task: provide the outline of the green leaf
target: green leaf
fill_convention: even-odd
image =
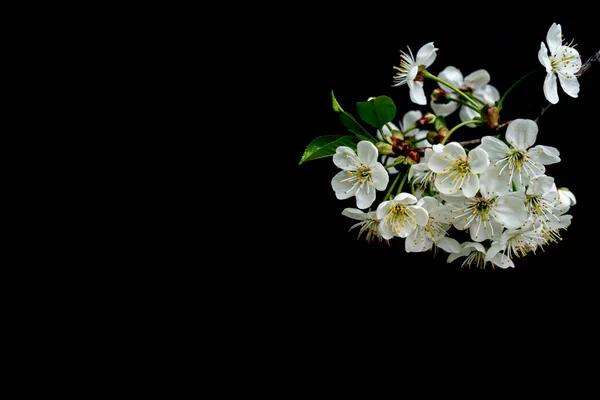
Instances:
[[[380,130],[386,123],[387,123],[393,120],[396,114],[396,108],[391,98],[384,96],[380,96],[366,102],[360,102],[356,103],[358,114],[364,121]]]
[[[442,128],[447,126],[446,124],[445,117],[440,115],[441,116],[437,116],[434,122],[434,126],[436,131],[440,131],[438,130]]]
[[[342,146],[347,146],[355,150],[357,145],[358,141],[355,137],[347,135],[326,135],[315,138],[307,147],[298,165],[300,165],[307,161],[332,156],[335,154],[337,147]]]
[[[339,112],[344,112],[344,111],[339,104],[336,98],[335,98],[333,90],[331,91],[332,103],[332,104],[334,111]]]
[[[359,140],[367,140],[373,143],[377,143],[377,139],[368,132],[365,128],[360,125],[352,115],[344,111],[341,106],[336,99],[332,89],[331,93],[333,110],[340,113],[340,120],[343,125],[348,128],[350,132],[354,133]]]

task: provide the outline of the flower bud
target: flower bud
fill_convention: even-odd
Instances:
[[[420,157],[420,156],[417,151],[414,151],[414,150],[407,153],[406,156],[404,163],[408,165],[411,165],[419,163]]]
[[[489,107],[484,111],[483,116],[485,120],[488,127],[492,129],[496,129],[498,127],[499,123],[499,111],[497,107],[493,106],[492,106],[490,107]]]
[[[424,116],[417,121],[421,127],[429,124],[433,124],[435,122],[436,118],[437,117],[433,114],[429,112],[426,112]]]
[[[392,137],[396,138],[397,139],[404,140],[404,135],[401,131],[397,130],[392,130]]]
[[[559,189],[558,187],[559,201],[560,203],[567,206],[572,206],[576,204],[576,199],[574,195],[568,188],[564,187],[560,187]]]
[[[449,103],[451,98],[449,94],[442,89],[440,88],[435,88],[431,94],[431,98],[434,103],[441,104],[447,104]]]
[[[446,127],[441,127],[437,132],[435,131],[431,131],[427,134],[427,138],[428,142],[432,144],[436,144],[441,143],[441,142],[445,137],[449,131]]]
[[[392,145],[388,143],[383,142],[379,142],[375,145],[380,155],[394,155],[394,153]]]

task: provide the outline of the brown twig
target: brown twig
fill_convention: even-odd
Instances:
[[[592,62],[597,61],[595,62],[600,61],[600,50],[598,50],[595,54],[588,59],[582,66],[576,75],[580,76],[585,72],[591,67]],[[544,107],[542,109],[539,115],[535,120],[536,123],[542,115],[549,109],[552,104],[551,102]]]

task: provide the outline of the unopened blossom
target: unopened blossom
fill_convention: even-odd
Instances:
[[[433,187],[437,174],[430,169],[428,163],[433,154],[439,153],[443,150],[444,146],[443,144],[437,144],[429,148],[425,149],[424,156],[421,158],[419,163],[411,165],[409,171],[408,180],[420,189],[423,190],[429,187]]]
[[[390,239],[396,236],[397,237],[405,238],[419,226],[425,226],[428,222],[429,217],[427,211],[422,207],[416,204],[417,200],[415,196],[407,193],[399,193],[394,199],[382,202],[377,208],[377,219],[380,220],[380,231],[384,239]]]
[[[376,198],[376,190],[384,191],[389,183],[389,175],[381,163],[377,161],[378,155],[377,149],[370,141],[360,141],[357,146],[357,154],[350,147],[344,146],[337,147],[333,160],[334,164],[339,168],[343,170],[336,174],[331,181],[332,186],[338,199],[346,199],[352,196],[356,196],[357,208],[364,209],[370,207]]]
[[[582,65],[581,58],[578,52],[571,43],[563,43],[562,29],[560,24],[553,23],[547,33],[546,39],[548,47],[542,42],[538,55],[539,61],[545,68],[547,74],[543,86],[544,95],[549,102],[555,104],[559,101],[557,86],[557,77],[564,92],[571,97],[576,98],[580,89],[579,83],[576,75]]]
[[[479,188],[479,179],[478,174],[483,173],[487,168],[489,164],[489,160],[487,152],[479,147],[472,150],[467,154],[462,146],[455,141],[445,145],[442,151],[433,155],[428,162],[429,169],[436,173],[435,186],[442,194],[453,194],[461,190],[465,197],[474,197]]]
[[[463,78],[462,72],[457,68],[453,66],[448,66],[443,71],[438,74],[439,78],[447,82],[466,94],[470,94],[476,98],[480,99],[486,103],[493,106],[500,99],[500,95],[497,89],[493,86],[489,84],[491,78],[488,72],[484,69],[480,69],[475,71]],[[430,106],[436,115],[448,116],[458,108],[459,103],[455,101],[450,101],[446,104],[439,103],[432,100]],[[459,115],[460,119],[464,122],[472,120],[479,116],[479,112],[466,105],[461,105]],[[458,99],[458,94],[452,89],[442,83],[438,83],[443,90],[454,99]],[[467,127],[475,127],[475,124],[468,124]]]
[[[382,239],[379,229],[380,220],[378,220],[376,211],[365,212],[359,209],[353,208],[347,208],[342,211],[342,215],[358,221],[359,222],[351,226],[349,230],[359,227],[358,238],[359,240],[364,233],[366,239],[369,243],[376,237],[380,243]]]
[[[498,238],[504,229],[516,229],[522,226],[527,220],[528,216],[523,198],[498,189],[498,182],[494,175],[486,171],[481,177],[479,193],[471,197],[453,196],[443,196],[453,218],[452,222],[455,228],[461,230],[468,230],[472,241],[481,242],[488,239],[492,240]]]
[[[411,101],[417,104],[426,105],[427,101],[424,91],[423,84],[424,82],[423,71],[433,63],[437,56],[437,48],[435,48],[433,42],[429,42],[419,49],[415,59],[409,47],[409,53],[401,52],[401,57],[400,66],[393,66],[398,71],[394,77],[394,84],[391,86],[399,86],[407,84],[409,88]]]
[[[576,204],[576,200],[575,196],[569,189],[565,187],[560,187],[562,188],[558,188],[559,200],[560,204],[564,206],[568,207],[572,206]]]
[[[452,225],[451,218],[447,209],[436,199],[432,197],[423,197],[418,201],[416,205],[424,208],[428,214],[428,221],[424,226],[417,225],[414,231],[406,237],[405,246],[406,252],[421,252],[431,250],[433,245],[442,239],[447,236],[447,231]]]
[[[486,259],[487,254],[487,250],[481,243],[471,242],[464,242],[462,245],[462,250],[457,253],[453,253],[448,256],[447,262],[450,263],[461,257],[466,257],[461,266],[462,267],[466,266],[470,268],[473,265],[478,268],[484,269],[489,261],[494,266],[498,265],[503,268],[510,267],[514,267],[514,264],[509,260],[503,263],[499,256],[495,256],[489,260]]]
[[[492,136],[484,136],[481,140],[481,144],[475,148],[483,148],[487,153],[492,164],[489,168],[495,168],[498,177],[509,190],[513,181],[519,186],[528,184],[531,178],[545,173],[545,166],[560,162],[559,152],[555,147],[540,145],[532,147],[537,138],[538,127],[535,121],[528,119],[515,119],[508,125],[505,136],[506,143]]]

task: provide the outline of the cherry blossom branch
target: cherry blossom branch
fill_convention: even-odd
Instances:
[[[591,67],[592,62],[596,62],[600,61],[600,50],[599,50],[585,62],[579,71],[577,75],[580,77],[581,75]],[[551,102],[544,107],[542,109],[538,117],[536,117],[534,121],[537,122],[542,115],[549,109],[552,104]]]

